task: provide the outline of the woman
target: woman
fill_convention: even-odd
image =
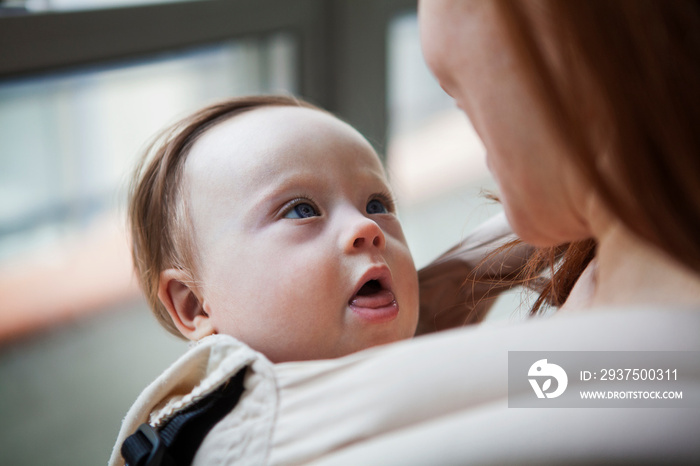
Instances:
[[[500,188],[500,197],[513,230],[526,242],[542,248],[532,261],[533,271],[552,257],[562,257],[536,306],[551,303],[562,305],[554,316],[504,328],[473,328],[435,334],[379,351],[370,357],[357,354],[352,370],[335,365],[336,374],[344,370],[375,389],[351,387],[346,401],[348,417],[337,416],[338,423],[363,435],[346,435],[319,464],[457,464],[647,462],[698,463],[700,424],[700,225],[700,3],[683,1],[487,2],[476,0],[422,0],[418,6],[422,40],[427,62],[445,90],[468,115],[487,148],[488,164]],[[674,355],[676,363],[684,365],[683,394],[694,408],[512,409],[527,393],[504,389],[513,377],[505,373],[506,353],[514,350],[575,351],[633,351],[649,365],[654,351],[693,351]],[[585,381],[588,375],[568,374],[569,392],[591,386],[611,390],[600,371],[596,381]],[[283,397],[287,386],[297,401],[307,398],[280,377]],[[277,438],[284,438],[291,426],[282,415]],[[383,380],[374,366],[393,369]],[[328,438],[338,428],[325,430]]]
[[[696,2],[504,2],[438,1],[421,3],[422,32],[425,57],[443,87],[467,114],[486,145],[489,166],[499,185],[505,210],[515,232],[526,242],[546,248],[572,242],[571,250],[596,248],[595,259],[588,268],[596,283],[589,294],[567,301],[564,307],[586,307],[644,305],[697,307],[700,300],[700,142],[697,135],[700,124],[700,46],[700,9]],[[563,269],[566,274],[574,275],[583,258]],[[560,290],[554,301],[562,301],[568,290]]]
[[[489,166],[499,184],[501,201],[514,231],[525,241],[540,248],[531,270],[558,256],[564,261],[555,267],[539,303],[562,304],[556,315],[510,326],[476,326],[437,333],[331,360],[275,364],[260,360],[249,366],[240,406],[213,428],[203,442],[216,457],[195,456],[194,464],[457,464],[647,462],[700,462],[700,359],[700,140],[697,129],[700,125],[700,5],[696,2],[605,1],[569,2],[486,2],[479,0],[423,0],[418,7],[425,55],[433,72],[473,122],[487,149]],[[638,408],[603,403],[601,409],[553,408],[561,391],[575,395],[586,389],[627,388],[626,382],[603,380],[603,374],[568,373],[568,380],[542,357],[572,355],[618,357],[644,355],[640,367],[620,366],[610,368],[651,369],[660,360],[679,376],[653,383],[682,391],[683,403],[649,410],[643,400]],[[216,357],[202,347],[196,367],[216,371]],[[516,370],[516,358],[533,356],[524,371]],[[440,321],[440,305],[421,324]],[[447,259],[470,253],[466,246],[449,254]],[[454,327],[452,316],[436,326]],[[162,387],[165,393],[184,387]]]

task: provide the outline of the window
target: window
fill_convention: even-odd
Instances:
[[[178,115],[182,116],[208,103],[228,96],[269,92],[296,93],[296,46],[290,35],[277,34],[260,39],[241,40],[113,67],[0,83],[0,196],[4,201],[0,206],[0,260],[85,227],[92,220],[117,208],[123,199],[129,175],[139,151],[148,139]]]
[[[387,155],[387,167],[399,199],[399,210],[406,234],[417,265],[421,267],[456,243],[477,225],[500,210],[500,206],[491,203],[478,195],[482,189],[495,189],[494,183],[486,167],[484,147],[464,114],[457,109],[451,97],[443,91],[428,69],[421,52],[416,13],[397,16],[389,26],[388,80],[389,136]]]
[[[421,52],[416,13],[410,13],[396,16],[388,26],[388,80],[387,91],[389,127],[387,158],[387,168],[397,195],[397,202],[404,232],[412,252],[417,268],[421,268],[454,245],[481,223],[502,210],[501,206],[481,196],[482,190],[497,191],[496,185],[486,167],[484,147],[467,118],[441,88],[428,69]],[[527,306],[521,306],[522,288],[516,288],[499,296],[486,319],[490,320],[523,318],[527,313]]]

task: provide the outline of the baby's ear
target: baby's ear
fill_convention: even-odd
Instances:
[[[158,297],[166,309],[175,325],[183,336],[191,340],[198,340],[208,335],[215,333],[209,316],[204,310],[201,302],[194,290],[189,275],[180,269],[168,269],[161,272],[158,290]]]

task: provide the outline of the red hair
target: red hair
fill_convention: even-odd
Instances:
[[[696,272],[700,272],[700,44],[700,3],[695,1],[609,0],[519,2],[511,0],[500,0],[498,6],[512,43],[526,71],[526,75],[556,131],[568,142],[575,163],[609,210],[632,232]],[[576,280],[594,254],[595,241],[589,240],[540,251],[533,259],[533,271],[545,260],[554,274],[534,310],[544,303],[562,304]],[[545,24],[546,33],[553,44],[553,56],[544,52],[541,24]],[[555,268],[556,258],[561,256],[562,260]]]

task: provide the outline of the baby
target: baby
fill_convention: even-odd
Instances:
[[[172,464],[240,464],[295,463],[334,444],[326,442],[349,417],[343,402],[333,402],[342,421],[314,425],[318,412],[289,396],[289,374],[301,369],[303,390],[315,404],[315,371],[330,361],[308,361],[335,358],[375,346],[410,338],[416,333],[419,307],[417,273],[399,223],[382,164],[369,143],[354,129],[326,112],[298,100],[285,97],[245,97],[210,106],[181,121],[156,141],[137,171],[129,202],[134,261],[141,284],[157,317],[172,333],[198,342],[141,393],[125,417],[110,460],[110,466]],[[422,275],[429,301],[421,304],[422,333],[464,324],[471,308],[478,317],[482,299],[494,285],[477,294],[477,286],[463,287],[464,278],[483,259],[495,236],[477,234],[474,240],[446,254]],[[290,419],[280,411],[296,405],[312,433],[291,441],[277,422]],[[492,279],[509,268],[500,263],[480,268]],[[322,396],[338,396],[354,389],[344,382]],[[342,367],[352,367],[352,360],[334,359]]]
[[[132,187],[129,210],[134,260],[141,285],[157,318],[170,332],[193,341],[214,334],[229,334],[267,357],[273,363],[339,357],[370,347],[413,337],[416,329],[419,303],[417,273],[401,228],[383,167],[371,145],[353,128],[323,110],[291,97],[261,96],[232,99],[205,108],[177,123],[153,146],[139,168]]]

